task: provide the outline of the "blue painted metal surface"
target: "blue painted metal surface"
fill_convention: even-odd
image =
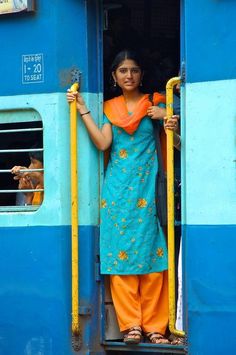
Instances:
[[[184,90],[182,90],[183,98],[183,106],[181,126],[183,131],[182,138],[183,145],[182,168],[184,185],[183,204],[186,204],[186,209],[182,219],[183,224],[194,225],[218,225],[230,225],[236,223],[236,178],[235,171],[236,167],[235,144],[235,130],[236,102],[235,98],[236,86],[236,80],[222,80],[207,82],[186,84]]]
[[[81,0],[75,1],[53,0],[55,1],[37,1],[37,8],[35,13],[23,13],[11,15],[1,16],[0,27],[0,33],[5,34],[1,36],[1,61],[0,72],[1,82],[5,84],[0,86],[0,96],[4,95],[29,94],[56,92],[63,92],[70,86],[72,76],[71,72],[79,69],[82,73],[82,90],[89,92],[101,92],[101,86],[100,73],[98,73],[100,56],[101,34],[98,30],[98,23],[101,19],[99,5],[99,1],[85,1]],[[30,79],[26,85],[24,82],[24,75],[23,56],[41,54],[43,58],[44,75],[43,82],[39,82]],[[37,70],[32,74],[41,74]],[[97,40],[90,40],[95,37]]]
[[[235,99],[236,57],[235,47],[236,43],[236,30],[234,24],[234,19],[236,11],[236,2],[231,0],[221,1],[208,0],[192,1],[182,1],[182,34],[181,59],[185,66],[185,77],[186,83],[182,89],[181,110],[182,152],[183,232],[184,287],[185,323],[188,339],[188,349],[190,355],[228,354],[233,353],[236,345],[235,337],[229,337],[229,329],[234,329],[236,306],[236,285],[234,276],[236,268],[235,250],[236,244],[235,191],[235,121],[236,107],[234,103]]]
[[[185,263],[185,289],[186,304],[188,305],[187,320],[189,354],[200,355],[207,355],[212,354],[217,355],[233,353],[236,345],[236,340],[234,336],[230,336],[230,332],[234,330],[236,315],[236,280],[235,276],[236,264],[235,252],[236,246],[236,225],[203,225],[199,226],[189,225],[183,228],[184,237]]]
[[[100,69],[101,63],[101,1],[38,1],[36,13],[1,16],[0,32],[5,34],[1,40],[1,58],[0,75],[4,84],[0,86],[1,122],[24,122],[35,118],[30,111],[38,113],[39,118],[43,120],[44,132],[45,194],[42,206],[34,213],[0,213],[0,220],[0,268],[6,271],[0,275],[1,288],[0,293],[0,355],[18,355],[68,355],[73,353],[71,337],[71,286],[70,209],[69,144],[69,111],[64,92],[70,85],[76,71],[82,71],[81,89],[94,117],[98,122],[101,108],[102,73]],[[83,344],[80,354],[100,354],[104,352],[100,344],[101,333],[100,286],[97,275],[98,265],[98,204],[100,186],[99,157],[81,121],[78,124],[79,188],[80,208],[79,212],[80,264],[80,304]]]
[[[71,325],[71,281],[70,226],[49,227],[1,228],[0,251],[1,249],[0,269],[5,271],[0,273],[0,311],[1,315],[0,326],[0,355],[34,355],[38,354],[49,355],[67,355],[72,354],[70,329]],[[80,292],[80,306],[91,308],[91,315],[81,315],[83,330],[83,346],[81,354],[88,352],[101,352],[99,333],[100,316],[98,311],[100,307],[99,295],[100,284],[95,281],[95,264],[97,260],[98,231],[96,227],[81,227],[79,228],[80,238],[80,281],[81,285]]]
[[[1,42],[1,58],[0,75],[2,84],[0,88],[0,119],[16,118],[18,109],[25,110],[33,108],[44,121],[45,163],[45,199],[40,209],[34,214],[0,214],[0,319],[0,355],[72,355],[71,341],[70,254],[69,178],[68,173],[69,141],[68,108],[63,91],[70,85],[73,70],[82,70],[82,90],[96,120],[99,121],[102,97],[101,46],[101,1],[88,0],[58,1],[38,1],[36,14],[9,15],[2,17],[0,22]],[[234,338],[228,334],[234,328],[236,307],[235,282],[235,239],[236,231],[233,205],[235,191],[233,181],[235,172],[233,162],[235,147],[233,139],[235,110],[234,101],[235,81],[226,79],[236,79],[235,24],[236,3],[232,0],[200,0],[196,1],[182,1],[182,27],[181,56],[186,65],[186,76],[187,84],[182,94],[183,184],[183,218],[185,225],[183,230],[185,261],[184,265],[185,273],[186,326],[189,343],[189,354],[202,355],[232,353],[236,346]],[[81,354],[103,354],[103,348],[99,345],[104,339],[99,327],[104,327],[104,311],[102,307],[98,271],[98,233],[99,157],[80,121],[79,124],[79,168],[81,172],[79,184],[82,207],[80,211],[80,299],[83,334],[83,347]],[[28,83],[24,83],[24,69],[30,76],[40,62],[43,66],[43,83],[31,78]],[[220,140],[221,165],[216,165],[220,157],[211,158],[215,153],[214,144]],[[32,55],[28,69],[24,68],[23,55]],[[5,115],[9,109],[14,109],[14,117]],[[43,54],[38,63],[35,58],[35,54]],[[217,131],[211,130],[212,122],[216,123]],[[219,175],[226,166],[226,176]],[[151,350],[145,345],[145,352]],[[227,126],[223,122],[227,116]],[[209,164],[204,160],[207,155]],[[199,172],[205,173],[203,178]],[[231,94],[227,93],[230,86]]]
[[[227,79],[236,79],[236,68],[235,64],[236,60],[236,30],[235,26],[236,2],[233,0],[197,0],[183,1],[183,10],[185,31],[181,40],[185,42],[185,53],[183,59],[186,63],[186,80],[188,83]]]
[[[14,213],[4,214],[0,214],[0,225],[2,226],[49,225],[70,225],[70,170],[69,147],[69,110],[64,93],[53,93],[55,94],[25,95],[0,97],[0,122],[25,122],[37,119],[42,119],[44,129],[43,133],[45,150],[44,154],[45,174],[45,194],[43,204],[34,214],[24,213],[18,214]],[[99,154],[89,138],[88,134],[82,122],[78,118],[78,137],[79,143],[78,147],[79,173],[79,196],[81,207],[79,213],[79,223],[82,225],[98,225],[99,205],[100,173],[99,168]],[[99,94],[91,94],[85,93],[84,96],[86,101],[91,109],[94,118],[98,121],[101,97]]]

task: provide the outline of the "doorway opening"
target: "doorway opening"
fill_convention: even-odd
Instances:
[[[180,55],[180,1],[172,0],[165,1],[161,0],[104,0],[104,28],[103,47],[104,69],[104,100],[108,99],[112,94],[110,88],[110,84],[108,74],[112,61],[117,53],[124,49],[130,49],[140,53],[145,60],[148,68],[148,73],[151,73],[149,79],[150,91],[161,91],[165,90],[165,86],[168,79],[178,74],[180,63],[179,59]]]
[[[178,75],[180,68],[180,0],[103,0],[104,20],[103,45],[104,71],[104,100],[108,100],[114,96],[112,88],[113,84],[110,75],[110,68],[113,60],[117,53],[125,49],[131,49],[140,54],[145,61],[145,66],[147,69],[147,93],[159,92],[164,94],[166,84],[169,79]],[[121,341],[123,337],[119,330],[111,296],[110,291],[108,278],[105,278],[105,308],[106,312],[105,327],[105,341]],[[180,210],[175,212],[179,219],[176,222],[176,270],[178,269],[177,264],[178,260],[181,230],[180,223]],[[180,153],[175,151],[175,175],[176,181],[180,181]],[[179,92],[175,94],[180,106],[179,97]],[[178,284],[176,275],[176,289]]]

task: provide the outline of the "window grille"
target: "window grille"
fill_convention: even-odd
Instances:
[[[38,120],[37,121],[15,122],[10,124],[8,119],[6,123],[1,123],[0,126],[0,212],[23,212],[27,211],[31,212],[37,210],[40,206],[43,200],[44,188],[36,188],[37,180],[35,177],[35,173],[44,173],[43,164],[41,168],[29,168],[30,164],[30,155],[39,153],[43,156],[43,128],[42,121]],[[12,170],[13,166],[27,167],[19,170],[21,178],[27,176],[27,180],[30,180],[32,188],[28,188],[19,189],[19,180],[14,180],[13,177],[17,175],[12,174]],[[32,202],[27,204],[26,199],[27,194],[29,194],[33,201],[37,193],[39,197],[40,203],[34,203]],[[40,176],[43,182],[43,175]]]

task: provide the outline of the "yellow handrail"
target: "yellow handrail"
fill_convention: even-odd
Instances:
[[[70,145],[71,167],[71,233],[72,267],[72,333],[79,336],[80,332],[79,305],[79,260],[78,255],[79,251],[78,249],[79,245],[78,240],[78,202],[77,171],[77,114],[76,101],[70,102]],[[72,92],[76,92],[79,87],[78,83],[74,83],[70,88]]]
[[[181,337],[185,337],[185,332],[175,329],[176,315],[176,310],[175,287],[175,236],[174,225],[175,221],[174,214],[174,158],[173,135],[173,131],[170,130],[166,130],[167,138],[167,199],[168,233],[168,273],[169,295],[169,328],[171,333],[177,336]],[[180,77],[175,77],[170,79],[167,83],[166,88],[166,103],[167,117],[170,118],[173,114],[173,90],[174,86],[180,83]]]

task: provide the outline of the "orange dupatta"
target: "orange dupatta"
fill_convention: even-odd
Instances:
[[[104,102],[104,113],[112,124],[122,128],[129,134],[133,134],[137,129],[143,117],[147,116],[147,109],[151,106],[151,102],[149,100],[149,94],[145,94],[138,102],[136,107],[134,111],[130,114],[128,112],[124,97],[123,95]],[[153,94],[153,101],[155,105],[166,102],[165,97],[157,92]]]

